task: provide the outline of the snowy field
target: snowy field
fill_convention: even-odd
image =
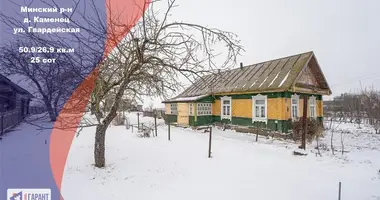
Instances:
[[[327,131],[320,143],[328,147],[320,151],[323,156],[316,156],[315,143],[307,145],[308,156],[293,156],[292,152],[299,146],[293,142],[262,137],[256,143],[254,135],[239,133],[230,130],[224,131],[213,128],[212,151],[212,159],[208,158],[208,133],[181,128],[171,127],[171,141],[168,141],[167,129],[162,120],[159,120],[158,137],[144,138],[138,137],[134,128],[134,133],[122,126],[111,126],[107,132],[106,143],[106,169],[94,168],[93,148],[95,127],[85,128],[74,141],[66,164],[62,186],[62,192],[65,200],[93,199],[98,200],[112,199],[133,200],[173,200],[216,199],[220,200],[245,199],[318,200],[338,199],[338,184],[342,181],[342,200],[380,200],[380,135],[375,135],[371,128],[362,125],[359,130],[355,124],[334,124],[335,129],[333,144],[336,151],[333,156],[330,148],[331,132]],[[5,150],[10,145],[29,145],[31,149],[37,142],[42,142],[49,137],[49,129],[41,130],[37,127],[24,123],[3,137],[2,146]],[[17,160],[21,164],[41,156],[42,149],[33,155],[29,152],[16,152],[8,155],[10,159]],[[50,127],[51,123],[32,120],[36,125]],[[139,120],[148,126],[154,120],[147,117]],[[133,123],[137,122],[137,113],[130,113],[129,118]],[[344,141],[345,153],[341,154],[341,137]],[[30,173],[27,169],[20,169],[25,173]]]
[[[106,169],[94,169],[93,147],[95,127],[84,129],[74,141],[66,165],[63,179],[62,192],[66,200],[93,199],[170,200],[179,199],[183,200],[208,199],[228,200],[235,199],[247,200],[258,199],[262,200],[271,199],[293,200],[298,199],[319,200],[338,199],[338,184],[342,181],[342,200],[380,200],[380,135],[374,135],[368,127],[358,129],[352,124],[341,124],[334,135],[333,142],[336,149],[334,156],[330,149],[321,150],[322,156],[315,156],[315,143],[307,146],[309,154],[305,156],[293,156],[292,152],[298,145],[291,142],[261,137],[255,143],[255,136],[231,131],[223,131],[213,128],[212,153],[212,159],[208,158],[208,133],[175,127],[171,127],[171,141],[168,141],[167,128],[160,119],[158,131],[158,137],[144,138],[139,137],[134,129],[134,133],[122,126],[111,126],[107,132],[106,141]],[[330,132],[326,131],[326,137],[321,139],[321,143],[330,148]],[[345,153],[341,155],[341,136],[344,136]],[[130,113],[129,118],[133,123],[137,123],[136,113]],[[154,119],[146,117],[139,120],[147,124]]]

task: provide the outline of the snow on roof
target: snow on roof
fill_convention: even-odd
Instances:
[[[255,80],[250,87],[254,86],[257,80]]]
[[[290,73],[290,69],[289,71],[281,82],[279,86],[280,88],[282,86],[287,79]]]
[[[174,98],[163,102],[179,102],[183,101],[184,102],[191,101],[195,101],[208,96],[209,95],[200,95],[196,96],[186,97],[182,97]]]
[[[311,58],[315,57],[314,53],[312,51],[280,58],[263,62],[233,69],[224,71],[217,74],[210,74],[196,80],[194,84],[189,87],[177,97],[196,96],[206,94],[210,92],[209,86],[212,85],[215,92],[219,93],[257,91],[264,92],[262,91],[278,90],[287,91],[291,85],[282,83],[279,87],[280,80],[284,79],[286,72],[291,71],[286,78],[289,81],[295,81],[298,74],[300,74],[302,69],[312,60]],[[245,88],[245,86],[250,86],[249,88]],[[272,76],[274,79],[272,82]]]
[[[275,77],[269,85],[268,87],[270,87],[278,77],[279,73],[280,75],[280,70]]]
[[[259,87],[261,87],[265,82],[268,78],[268,75],[260,85]]]
[[[263,62],[220,72],[216,74],[210,74],[198,79],[189,87],[179,95],[176,97],[193,97],[206,94],[210,94],[210,85],[213,89],[213,93],[217,95],[227,93],[251,92],[256,93],[276,91],[277,92],[284,91],[288,91],[291,89],[292,83],[295,83],[305,67],[313,68],[320,84],[320,93],[331,93],[331,91],[315,57],[314,53],[311,51],[295,55],[280,58]]]

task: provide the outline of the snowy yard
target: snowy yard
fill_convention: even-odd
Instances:
[[[259,137],[259,141],[255,143],[255,136],[231,131],[223,131],[213,128],[212,159],[208,158],[208,133],[175,127],[171,127],[171,141],[168,141],[167,128],[160,119],[161,125],[158,129],[158,137],[146,138],[139,138],[134,128],[134,133],[122,126],[111,126],[107,132],[106,143],[106,161],[107,167],[103,169],[94,169],[93,147],[95,127],[85,128],[74,141],[66,165],[63,179],[62,190],[63,195],[67,200],[76,199],[109,199],[170,200],[179,199],[183,200],[208,199],[228,200],[235,199],[261,199],[278,199],[289,200],[300,199],[317,200],[338,199],[338,183],[342,181],[342,200],[380,200],[380,136],[365,132],[367,128],[357,130],[353,124],[341,124],[339,128],[353,132],[344,135],[346,153],[342,156],[340,152],[340,133],[335,133],[333,141],[337,151],[335,155],[326,150],[322,152],[322,157],[316,157],[313,143],[307,146],[309,152],[307,156],[293,156],[292,152],[298,145],[287,141]],[[327,136],[320,141],[330,147],[330,139],[328,131]],[[129,117],[133,123],[137,123],[136,114],[132,113]],[[153,118],[141,118],[144,123],[152,122]]]

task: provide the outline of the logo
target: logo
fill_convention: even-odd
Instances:
[[[7,200],[51,200],[51,190],[49,189],[8,189],[7,192]]]

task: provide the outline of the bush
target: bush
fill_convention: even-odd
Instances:
[[[307,118],[307,126],[306,139],[308,142],[312,142],[314,140],[323,136],[323,132],[324,128],[323,129],[323,124],[318,121],[318,120],[310,118]],[[303,126],[302,123],[303,123],[302,119],[299,119],[299,120],[292,122],[292,136],[294,141],[298,141],[302,140],[302,136],[303,130],[302,131]]]

